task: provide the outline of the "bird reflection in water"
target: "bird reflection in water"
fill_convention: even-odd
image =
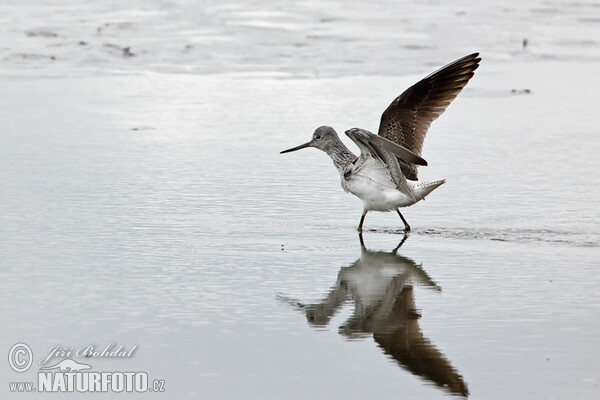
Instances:
[[[359,235],[361,247],[361,257],[349,266],[341,268],[335,285],[321,303],[307,304],[280,295],[280,299],[304,312],[310,325],[320,328],[328,325],[334,314],[341,309],[346,302],[350,300],[354,302],[354,313],[339,329],[340,334],[352,339],[372,336],[377,344],[403,368],[414,374],[427,380],[455,395],[468,396],[468,388],[462,377],[449,361],[421,331],[418,321],[420,314],[415,305],[413,285],[420,285],[435,291],[441,291],[440,287],[429,277],[422,267],[409,258],[396,254],[407,238],[406,235],[392,252],[370,251],[365,247],[362,235]]]

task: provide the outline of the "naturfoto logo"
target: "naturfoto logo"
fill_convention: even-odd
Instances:
[[[87,360],[100,357],[113,358],[129,358],[133,356],[138,346],[117,346],[113,342],[106,346],[100,347],[93,345],[85,346],[80,348],[57,346],[49,347],[48,354],[37,364],[41,365],[37,374],[37,385],[34,381],[24,382],[9,382],[10,392],[155,392],[165,392],[165,381],[160,379],[149,380],[147,371],[111,371],[95,372]],[[31,367],[33,360],[33,353],[30,347],[23,343],[18,343],[10,348],[8,360],[10,366],[16,372],[23,373]],[[76,361],[70,357],[85,357],[86,363]],[[63,358],[56,361],[55,358]]]

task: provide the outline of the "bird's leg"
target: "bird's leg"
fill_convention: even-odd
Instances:
[[[363,231],[359,231],[359,240],[362,252],[366,250],[366,247],[363,239],[362,232]]]
[[[396,210],[398,214],[403,222],[405,226],[405,232],[410,232],[411,229],[410,226],[405,219],[399,210],[398,209]]]
[[[366,210],[364,210],[360,220],[359,225],[357,229],[360,232],[362,232],[362,228],[363,226],[364,220],[368,211]]]
[[[408,234],[405,232],[403,239],[400,242],[394,249],[392,252],[393,255],[397,255],[397,253],[400,248],[408,238]]]

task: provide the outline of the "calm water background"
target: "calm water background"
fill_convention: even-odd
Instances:
[[[1,35],[0,180],[1,352],[20,341],[32,346],[35,366],[24,374],[13,373],[6,362],[0,370],[4,398],[10,396],[6,382],[36,380],[38,362],[51,346],[139,345],[134,359],[86,359],[96,371],[141,370],[166,381],[165,398],[295,398],[445,398],[451,390],[434,385],[430,373],[410,373],[412,364],[392,359],[374,328],[348,333],[348,327],[388,293],[392,277],[413,287],[412,300],[423,316],[415,322],[425,341],[415,345],[438,353],[449,375],[462,377],[473,399],[596,399],[600,393],[600,289],[599,127],[600,7],[594,2],[423,2],[415,4],[387,1],[365,4],[303,2],[275,5],[263,0],[242,4],[231,2],[44,2],[4,2],[0,7]],[[341,190],[337,173],[325,155],[312,149],[283,156],[278,151],[305,142],[317,125],[330,124],[341,132],[353,125],[376,131],[380,114],[396,94],[440,66],[474,50],[485,58],[473,81],[430,130],[423,153],[431,166],[419,170],[421,179],[447,178],[448,183],[404,213],[414,230],[395,257],[362,255],[356,230],[361,202]],[[391,252],[402,239],[397,215],[370,213],[364,238],[368,250]],[[347,276],[352,293],[331,309],[332,318],[320,324],[306,322],[309,305],[323,304]],[[415,324],[398,318],[400,326]]]

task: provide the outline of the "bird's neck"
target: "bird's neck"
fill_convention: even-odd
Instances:
[[[345,169],[353,162],[358,158],[350,151],[342,141],[338,139],[334,146],[328,147],[325,151],[329,156],[332,160],[334,165],[338,170],[339,174],[343,174]]]

